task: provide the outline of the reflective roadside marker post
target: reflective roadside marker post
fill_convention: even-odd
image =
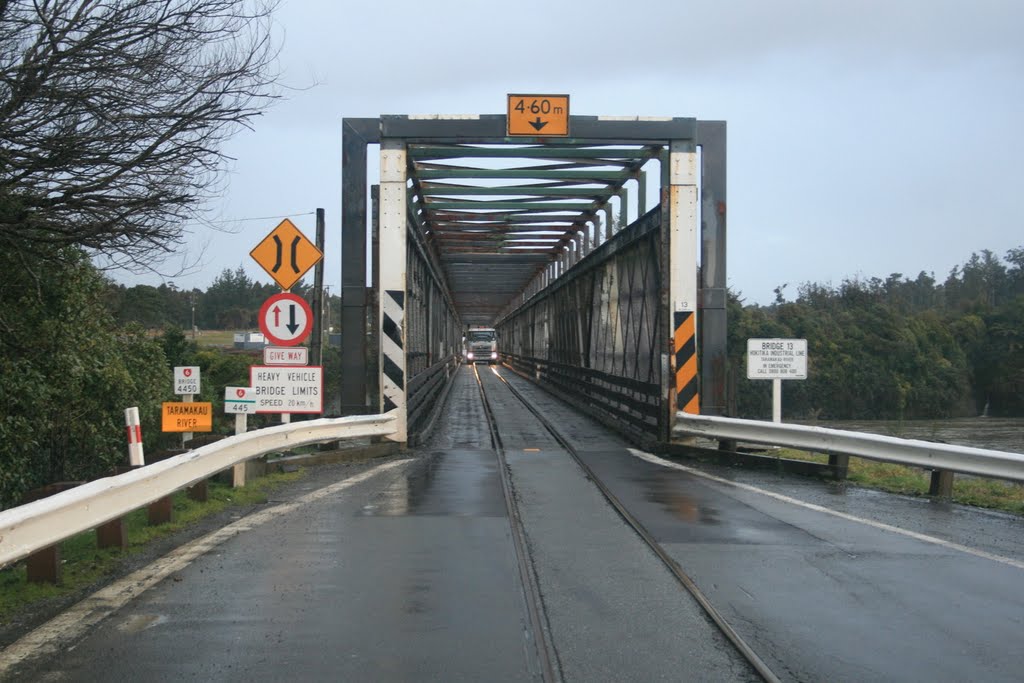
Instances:
[[[125,410],[125,419],[128,442],[129,465],[133,467],[139,467],[145,465],[142,438],[141,426],[139,412],[137,407],[132,407]]]

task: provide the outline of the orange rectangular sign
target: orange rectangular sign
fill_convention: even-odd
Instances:
[[[521,136],[544,137],[569,135],[569,95],[509,94],[507,102],[507,136]]]
[[[162,407],[162,432],[212,432],[212,402],[163,402]]]

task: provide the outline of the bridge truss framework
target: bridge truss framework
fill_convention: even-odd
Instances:
[[[443,389],[460,362],[462,334],[468,324],[494,324],[505,362],[610,421],[641,441],[669,441],[677,410],[723,416],[726,411],[726,123],[688,118],[653,119],[570,116],[570,137],[508,137],[505,115],[349,118],[343,119],[342,200],[342,415],[398,410],[400,427],[394,438],[413,441],[426,428]],[[379,146],[379,186],[369,184],[370,146]],[[657,207],[647,210],[648,174],[661,181]]]

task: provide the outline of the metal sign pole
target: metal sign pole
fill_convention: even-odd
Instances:
[[[773,384],[773,423],[781,423],[781,409],[782,401],[781,397],[782,389],[782,381],[779,377],[772,380]]]
[[[186,448],[185,444],[193,438],[193,432],[182,432],[182,448]],[[182,397],[182,403],[193,403],[194,398],[192,394],[184,394]]]

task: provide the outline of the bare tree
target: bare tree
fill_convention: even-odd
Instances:
[[[277,0],[0,0],[0,248],[46,258],[71,245],[124,265],[145,269],[161,262],[183,243],[184,224],[193,220],[204,203],[221,191],[225,157],[222,144],[241,127],[251,127],[252,120],[276,97],[276,48],[270,34],[270,18]]]

